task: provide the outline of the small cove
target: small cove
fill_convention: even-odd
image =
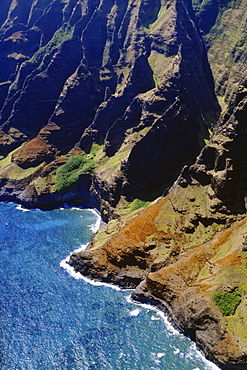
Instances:
[[[75,279],[61,266],[61,262],[74,250],[86,246],[99,222],[99,217],[93,210],[79,209],[59,209],[45,212],[38,210],[28,211],[12,203],[0,203],[0,237],[1,283],[0,306],[1,310],[0,359],[1,370],[27,369],[48,370],[52,369],[107,370],[176,370],[217,370],[216,366],[204,359],[191,341],[175,331],[160,313],[141,305],[135,305],[129,301],[130,291],[120,291],[104,285],[96,286],[82,279]]]

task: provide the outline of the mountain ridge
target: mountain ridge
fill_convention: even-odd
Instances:
[[[157,306],[168,315],[176,327],[183,333],[195,341],[206,357],[224,369],[246,369],[246,332],[245,328],[246,318],[246,252],[245,241],[247,228],[245,201],[246,193],[245,166],[246,160],[245,147],[247,89],[245,78],[225,115],[216,128],[212,137],[193,165],[184,167],[183,171],[166,196],[160,198],[145,208],[111,221],[97,232],[86,250],[82,252],[72,254],[69,263],[77,271],[91,278],[107,282],[111,281],[122,287],[135,288],[132,299]],[[232,294],[240,288],[241,299],[231,314],[223,314],[213,300],[215,294]]]
[[[97,168],[92,179],[92,192],[97,192],[102,214],[110,218],[119,202],[131,202],[135,197],[152,200],[163,192],[175,179],[185,161],[192,163],[209,134],[213,122],[216,122],[220,109],[213,91],[213,80],[207,60],[204,44],[193,19],[194,15],[190,2],[180,0],[164,2],[157,1],[122,3],[76,2],[63,5],[56,1],[49,5],[43,2],[43,14],[37,19],[32,18],[37,5],[32,6],[25,32],[22,22],[19,26],[21,30],[17,32],[18,18],[11,19],[18,11],[18,4],[9,15],[8,25],[15,21],[2,35],[2,44],[6,43],[5,33],[12,42],[10,58],[17,57],[13,52],[14,36],[9,36],[14,27],[21,44],[26,41],[30,32],[40,38],[40,47],[31,57],[20,64],[11,84],[1,112],[2,127],[0,145],[3,156],[27,141],[12,157],[9,167],[17,165],[18,171],[54,161],[54,166],[58,166],[57,157],[66,154],[75,147],[75,152],[95,156],[95,145],[101,146],[101,152],[96,158]],[[44,178],[37,178],[37,182],[44,184],[43,194],[38,195],[40,207],[50,188],[51,200],[42,207],[51,207],[59,196]],[[43,34],[42,23],[54,16],[55,11],[59,13],[57,29],[48,39],[48,30]],[[26,183],[19,186],[25,193],[27,207],[37,204],[28,188],[35,188],[35,183],[25,187]],[[154,159],[149,149],[157,139],[163,140],[164,145],[157,145],[158,150]],[[136,170],[142,162],[142,155],[145,159],[145,169],[136,174]],[[23,196],[12,191],[11,195],[15,200],[24,201]],[[105,203],[102,194],[105,190],[98,187],[99,182],[107,189]],[[120,159],[119,164],[112,165],[114,155]],[[7,197],[6,185],[2,197]],[[56,182],[54,170],[52,176]],[[109,179],[108,172],[113,172]],[[47,100],[42,97],[47,94]]]
[[[96,207],[101,213],[103,220],[110,221],[98,231],[85,251],[72,255],[69,262],[76,270],[89,277],[135,289],[132,297],[139,301],[154,304],[165,311],[179,330],[192,338],[207,357],[224,369],[245,369],[247,359],[246,336],[246,234],[246,92],[246,1],[200,0],[144,0],[140,1],[58,0],[18,1],[4,0],[0,21],[0,106],[0,200],[20,202],[25,206],[49,209],[66,204]],[[224,314],[215,296],[238,299],[230,316]]]

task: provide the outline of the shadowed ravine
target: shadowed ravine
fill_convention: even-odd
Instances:
[[[207,358],[226,370],[245,370],[247,365],[246,268],[246,168],[247,120],[246,43],[247,17],[246,0],[229,1],[173,0],[36,0],[3,0],[1,5],[0,30],[0,200],[20,203],[28,208],[54,209],[64,204],[95,208],[99,211],[105,224],[94,236],[85,252],[71,254],[69,264],[87,277],[133,289],[132,297],[137,301],[154,304],[164,311],[179,331],[192,339]]]

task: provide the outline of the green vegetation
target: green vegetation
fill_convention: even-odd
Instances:
[[[26,169],[24,169],[16,164],[16,163],[12,162],[12,155],[20,149],[19,148],[26,144],[24,143],[11,152],[4,158],[4,157],[0,159],[0,172],[4,177],[8,177],[11,180],[21,180],[27,178],[32,175],[43,167],[45,163],[44,162],[39,165],[35,167],[30,167]],[[10,139],[11,141],[11,136]]]
[[[101,159],[102,156],[104,156],[104,153],[102,153],[103,149],[103,145],[100,145],[96,143],[93,143],[89,153],[87,154],[87,158],[90,159],[92,159],[97,162],[97,161]]]
[[[93,159],[89,159],[85,156],[71,156],[68,161],[68,162],[62,165],[57,171],[56,175],[55,190],[58,191],[62,191],[66,189],[67,189],[79,179],[79,175],[83,173],[90,172],[94,169],[95,165],[95,163]]]
[[[25,62],[22,66],[23,67],[27,64],[32,64],[41,63],[44,57],[50,53],[55,49],[59,49],[63,43],[71,38],[73,34],[74,28],[69,25],[70,24],[64,23],[64,25],[57,30],[54,34],[51,40],[46,45],[42,47],[34,54],[30,60]],[[41,69],[42,65],[41,66],[40,64],[39,69]]]
[[[12,58],[16,60],[24,59],[28,59],[28,58],[27,56],[20,53],[12,52],[14,53],[12,53],[7,56],[8,58]]]
[[[136,198],[138,199],[136,199],[131,203],[130,210],[131,212],[144,207],[148,206],[151,202],[150,201],[146,201]]]
[[[244,0],[217,0],[216,2],[209,0],[192,0],[194,10],[199,21],[203,36],[208,52],[208,56],[215,82],[215,90],[217,97],[221,99],[220,103],[224,111],[225,105],[229,103],[234,92],[245,69],[245,64],[247,48],[247,40],[246,23],[244,7]],[[212,16],[212,12],[215,6],[217,2],[217,17],[215,21]]]
[[[108,159],[108,161],[106,156],[104,162],[102,163],[100,167],[101,170],[109,169],[114,170],[120,167],[121,165],[121,161],[128,155],[130,151],[129,150],[118,152],[113,156]],[[107,160],[107,162],[105,162],[106,160]]]
[[[146,25],[144,26],[149,28],[154,28],[156,29],[161,26],[163,21],[164,21],[163,16],[162,18],[163,13],[168,11],[169,13],[168,6],[161,6],[157,15],[157,18],[153,24]]]
[[[142,11],[141,15],[141,19],[143,23],[144,28],[148,34],[150,32],[150,28],[152,24],[156,21],[159,15],[160,10],[160,6],[157,1],[157,5],[153,4],[152,5],[152,6],[145,7],[145,2],[144,2]]]
[[[231,292],[223,291],[217,291],[213,293],[212,298],[214,302],[218,307],[221,312],[224,316],[234,315],[235,312],[237,308],[241,301],[241,293],[239,289],[235,289]]]
[[[153,73],[153,79],[156,87],[157,87],[160,81],[160,80],[156,75],[154,72],[155,68],[156,60],[158,58],[151,56],[148,59],[149,65]]]
[[[64,42],[72,38],[74,29],[74,27],[71,27],[68,23],[64,23],[64,25],[57,30],[54,34],[51,40],[46,45],[42,47],[36,52],[33,55],[30,59],[22,63],[19,71],[17,74],[16,78],[12,84],[9,89],[9,91],[18,89],[18,83],[21,72],[22,71],[26,68],[30,68],[30,69],[38,67],[38,70],[42,70],[44,63],[44,59],[46,55],[50,54],[53,50],[58,49],[61,47]]]

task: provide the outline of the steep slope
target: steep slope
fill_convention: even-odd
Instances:
[[[214,85],[203,42],[194,21],[194,16],[190,1],[185,0],[113,1],[79,1],[61,2],[57,0],[52,2],[35,2],[25,3],[25,9],[19,1],[10,4],[7,20],[1,28],[2,60],[10,59],[13,65],[12,71],[3,71],[2,84],[5,96],[2,100],[0,142],[1,153],[4,157],[2,164],[2,199],[12,199],[24,201],[29,206],[37,204],[45,206],[55,204],[60,197],[54,189],[56,167],[65,162],[56,160],[77,146],[75,153],[95,158],[96,163],[91,189],[110,217],[116,206],[137,198],[152,200],[174,181],[183,165],[193,161],[209,135],[209,131],[218,118],[220,108],[214,94]],[[28,169],[32,168],[32,177],[25,177]],[[51,175],[47,181],[48,168],[53,168]],[[54,159],[54,165],[46,167]],[[81,177],[81,187],[85,186]],[[34,189],[38,181],[39,189]],[[49,201],[46,193],[51,193]],[[44,170],[40,177],[41,166]],[[152,149],[155,145],[155,157]]]
[[[114,219],[97,233],[86,251],[71,255],[70,264],[85,275],[122,286],[135,288],[132,299],[157,305],[168,314],[179,330],[192,338],[207,357],[225,369],[245,369],[247,365],[246,300],[246,162],[247,83],[246,78],[246,1],[209,0],[73,0],[3,0],[1,5],[0,28],[0,199],[18,201],[29,207],[51,208],[67,203],[99,208],[104,220]],[[152,201],[162,195],[147,208],[127,213],[132,207]],[[228,107],[219,119],[220,110],[215,91],[224,111],[227,103]],[[217,120],[213,136],[209,139]]]
[[[83,274],[103,281],[114,282],[120,286],[136,288],[132,296],[135,300],[156,305],[167,313],[178,329],[195,340],[198,346],[205,353],[206,357],[220,365],[224,369],[245,369],[247,365],[246,296],[247,259],[246,254],[246,235],[247,229],[246,204],[247,186],[246,182],[247,104],[247,80],[245,77],[227,111],[218,124],[211,139],[192,166],[184,168],[180,176],[167,195],[157,200],[146,208],[110,222],[96,233],[87,250],[72,255],[69,262],[75,269]],[[213,299],[215,292],[239,297],[239,301],[231,312],[223,314]],[[230,309],[231,301],[224,306]]]
[[[232,95],[236,89],[243,74],[246,69],[247,55],[247,24],[246,1],[239,0],[235,1],[216,0],[210,1],[193,0],[193,4],[200,29],[201,29],[208,53],[209,62],[215,79],[216,93],[219,98],[223,108],[225,108],[227,103],[231,100]]]

